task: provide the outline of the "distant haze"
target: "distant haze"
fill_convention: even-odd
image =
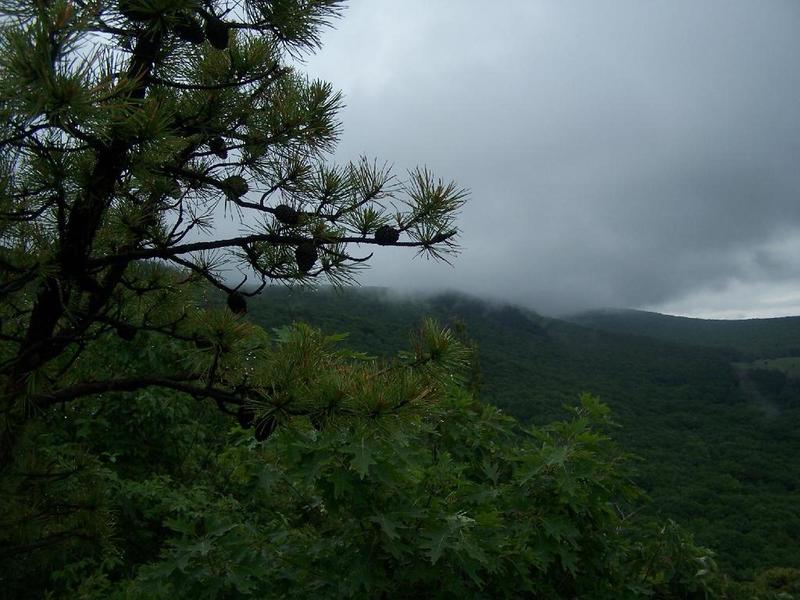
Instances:
[[[409,252],[391,248],[377,254],[362,283],[425,290],[448,288],[519,302],[551,315],[593,307],[637,307],[698,316],[746,317],[800,314],[800,3],[795,0],[584,0],[508,0],[494,3],[465,0],[353,0],[335,29],[324,34],[322,51],[307,62],[308,72],[332,82],[345,93],[344,134],[336,159],[345,161],[363,154],[392,162],[399,174],[420,163],[472,190],[471,200],[461,216],[463,253],[450,266],[409,257]]]

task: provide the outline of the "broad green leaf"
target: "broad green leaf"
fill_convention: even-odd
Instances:
[[[373,458],[371,450],[362,437],[359,443],[350,445],[347,450],[353,457],[350,463],[351,465],[356,471],[362,479],[368,475],[370,465],[376,464],[376,462]]]

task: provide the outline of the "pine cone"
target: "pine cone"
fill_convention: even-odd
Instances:
[[[227,195],[235,199],[245,195],[249,191],[249,187],[246,181],[243,177],[236,175],[229,177],[222,182],[222,185]]]
[[[227,147],[225,141],[222,137],[218,136],[217,137],[211,138],[208,142],[208,147],[215,155],[221,159],[226,159],[228,155]]]
[[[119,0],[118,5],[119,11],[128,19],[135,22],[145,22],[156,18],[158,15],[147,9],[147,7],[134,0]]]
[[[302,273],[306,273],[312,269],[318,258],[318,252],[312,241],[301,243],[295,250],[295,256],[298,268]]]
[[[293,208],[285,204],[277,205],[274,211],[274,214],[278,221],[287,225],[297,225],[299,221],[299,213]]]
[[[223,50],[227,48],[229,40],[229,32],[230,28],[228,24],[218,18],[210,15],[206,20],[205,32],[209,42],[215,49]]]
[[[380,226],[375,233],[375,240],[380,245],[390,245],[396,243],[399,239],[399,231],[393,227],[388,225]]]
[[[247,311],[247,302],[245,297],[241,293],[233,292],[228,295],[227,300],[227,305],[230,310],[235,314],[245,314]]]
[[[195,45],[202,44],[206,37],[203,27],[195,18],[187,14],[181,14],[174,28],[175,35],[182,40]]]

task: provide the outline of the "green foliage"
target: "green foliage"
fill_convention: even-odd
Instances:
[[[762,359],[754,361],[750,366],[753,368],[763,369],[773,371],[778,371],[790,378],[796,379],[800,379],[800,357],[795,356],[793,357],[782,357],[771,359]]]
[[[634,310],[599,310],[568,316],[568,320],[586,326],[614,333],[622,333],[646,336],[684,344],[722,348],[730,351],[731,355],[743,358],[775,358],[789,356],[800,356],[800,317],[787,317],[763,319],[723,320],[688,318]]]
[[[467,355],[449,332],[427,323],[416,337],[417,345],[390,364],[372,361],[331,346],[335,339],[301,325],[278,330],[266,358],[276,370],[292,365],[306,400],[337,397],[343,407],[356,400],[377,410],[332,411],[322,427],[285,409],[279,429],[264,443],[212,408],[178,392],[115,393],[44,412],[25,433],[25,442],[42,454],[48,476],[36,481],[28,471],[24,490],[5,477],[3,490],[20,501],[3,507],[13,520],[3,530],[2,572],[8,593],[52,593],[57,596],[149,598],[170,597],[464,597],[564,597],[623,598],[655,593],[676,598],[717,589],[713,561],[672,523],[651,538],[644,523],[630,516],[641,498],[620,466],[623,457],[604,432],[610,425],[608,408],[586,395],[567,420],[542,427],[523,427],[500,411],[472,399],[457,383]],[[31,523],[64,537],[25,548]],[[33,480],[61,504],[31,503]],[[46,456],[60,455],[59,463],[46,463]],[[38,530],[32,539],[49,539]]]
[[[634,479],[654,501],[645,512],[660,519],[672,518],[688,528],[701,544],[715,549],[720,566],[740,580],[751,578],[760,570],[776,565],[800,568],[800,515],[797,511],[800,469],[796,456],[800,441],[797,406],[791,402],[792,379],[778,396],[755,395],[726,350],[689,346],[645,337],[609,333],[543,317],[514,307],[493,305],[454,294],[426,298],[398,296],[372,289],[308,293],[270,288],[251,305],[251,316],[265,325],[298,319],[306,320],[328,331],[350,331],[349,345],[380,356],[403,344],[408,330],[426,314],[465,328],[480,348],[481,399],[497,405],[523,421],[542,425],[565,416],[562,407],[586,390],[607,400],[622,428],[614,435],[624,449],[642,458],[635,465]]]

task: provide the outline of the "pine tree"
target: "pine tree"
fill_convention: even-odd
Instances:
[[[252,382],[239,368],[233,381],[224,358],[241,333],[247,298],[275,280],[307,282],[322,277],[338,284],[349,282],[371,254],[358,248],[374,245],[408,247],[438,259],[457,249],[454,219],[467,193],[419,168],[400,181],[386,167],[366,159],[342,167],[329,161],[340,131],[337,115],[343,100],[329,83],[311,80],[298,69],[298,58],[319,48],[321,31],[341,14],[343,0],[246,0],[240,3],[202,0],[0,0],[3,17],[0,38],[0,292],[3,455],[8,456],[18,427],[37,411],[90,395],[158,386],[213,399],[225,411],[236,412],[246,398],[264,398],[269,382]],[[180,353],[199,351],[201,359],[185,361],[179,356],[159,372],[139,372],[103,356],[98,344],[112,336],[128,342],[145,334],[155,343],[176,343]],[[210,315],[192,304],[198,279],[228,294],[228,316]],[[222,236],[219,220],[233,217],[240,225],[240,234]]]

